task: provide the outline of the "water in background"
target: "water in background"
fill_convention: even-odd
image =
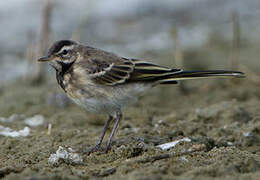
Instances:
[[[208,0],[166,0],[162,1],[154,0],[130,0],[126,1],[116,0],[90,0],[78,1],[62,0],[54,1],[54,3],[51,21],[51,36],[50,43],[56,40],[73,38],[85,43],[128,57],[139,57],[147,52],[146,58],[153,58],[153,54],[148,52],[156,53],[162,52],[166,53],[172,51],[174,44],[170,32],[172,28],[177,28],[179,33],[179,40],[183,49],[199,48],[205,46],[212,34],[217,34],[228,41],[231,41],[232,35],[232,27],[231,14],[235,11],[239,14],[240,24],[242,31],[242,39],[251,42],[259,42],[260,23],[259,19],[260,15],[260,4],[259,0],[252,0],[248,1],[242,0],[220,0],[216,1]],[[11,0],[0,2],[0,19],[1,23],[0,46],[0,74],[1,78],[0,82],[12,80],[24,75],[27,68],[27,62],[24,55],[28,44],[28,34],[34,34],[36,43],[38,42],[39,30],[41,22],[41,11],[45,1],[41,0]],[[253,58],[247,59],[248,63],[254,64],[257,56],[253,56]]]

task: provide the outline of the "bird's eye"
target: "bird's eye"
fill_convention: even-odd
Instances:
[[[62,55],[67,55],[68,54],[68,50],[64,49],[62,52]]]

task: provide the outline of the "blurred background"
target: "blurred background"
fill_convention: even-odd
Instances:
[[[118,54],[125,57],[141,58],[158,63],[189,69],[232,69],[242,68],[247,69],[257,74],[260,64],[259,58],[260,38],[260,4],[258,0],[220,0],[216,1],[206,0],[129,0],[125,1],[117,0],[85,0],[81,1],[59,0],[11,0],[0,2],[0,19],[1,23],[0,48],[0,78],[1,85],[21,78],[38,82],[40,76],[46,76],[46,69],[42,68],[37,64],[36,59],[45,53],[47,48],[56,40],[65,39],[71,39]]]

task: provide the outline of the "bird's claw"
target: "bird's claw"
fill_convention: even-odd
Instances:
[[[99,152],[106,153],[109,151],[110,147],[106,146],[108,147],[102,147],[101,145],[97,145],[87,150],[87,154],[90,154],[95,152]]]
[[[90,147],[89,153],[98,152],[103,152],[105,148],[104,149],[101,145],[97,145],[95,146],[91,148]]]

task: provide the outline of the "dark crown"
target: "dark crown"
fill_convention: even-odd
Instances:
[[[64,46],[68,46],[77,44],[76,42],[69,40],[59,40],[61,41],[56,41],[51,47],[48,52],[48,55],[56,53],[60,51]]]

